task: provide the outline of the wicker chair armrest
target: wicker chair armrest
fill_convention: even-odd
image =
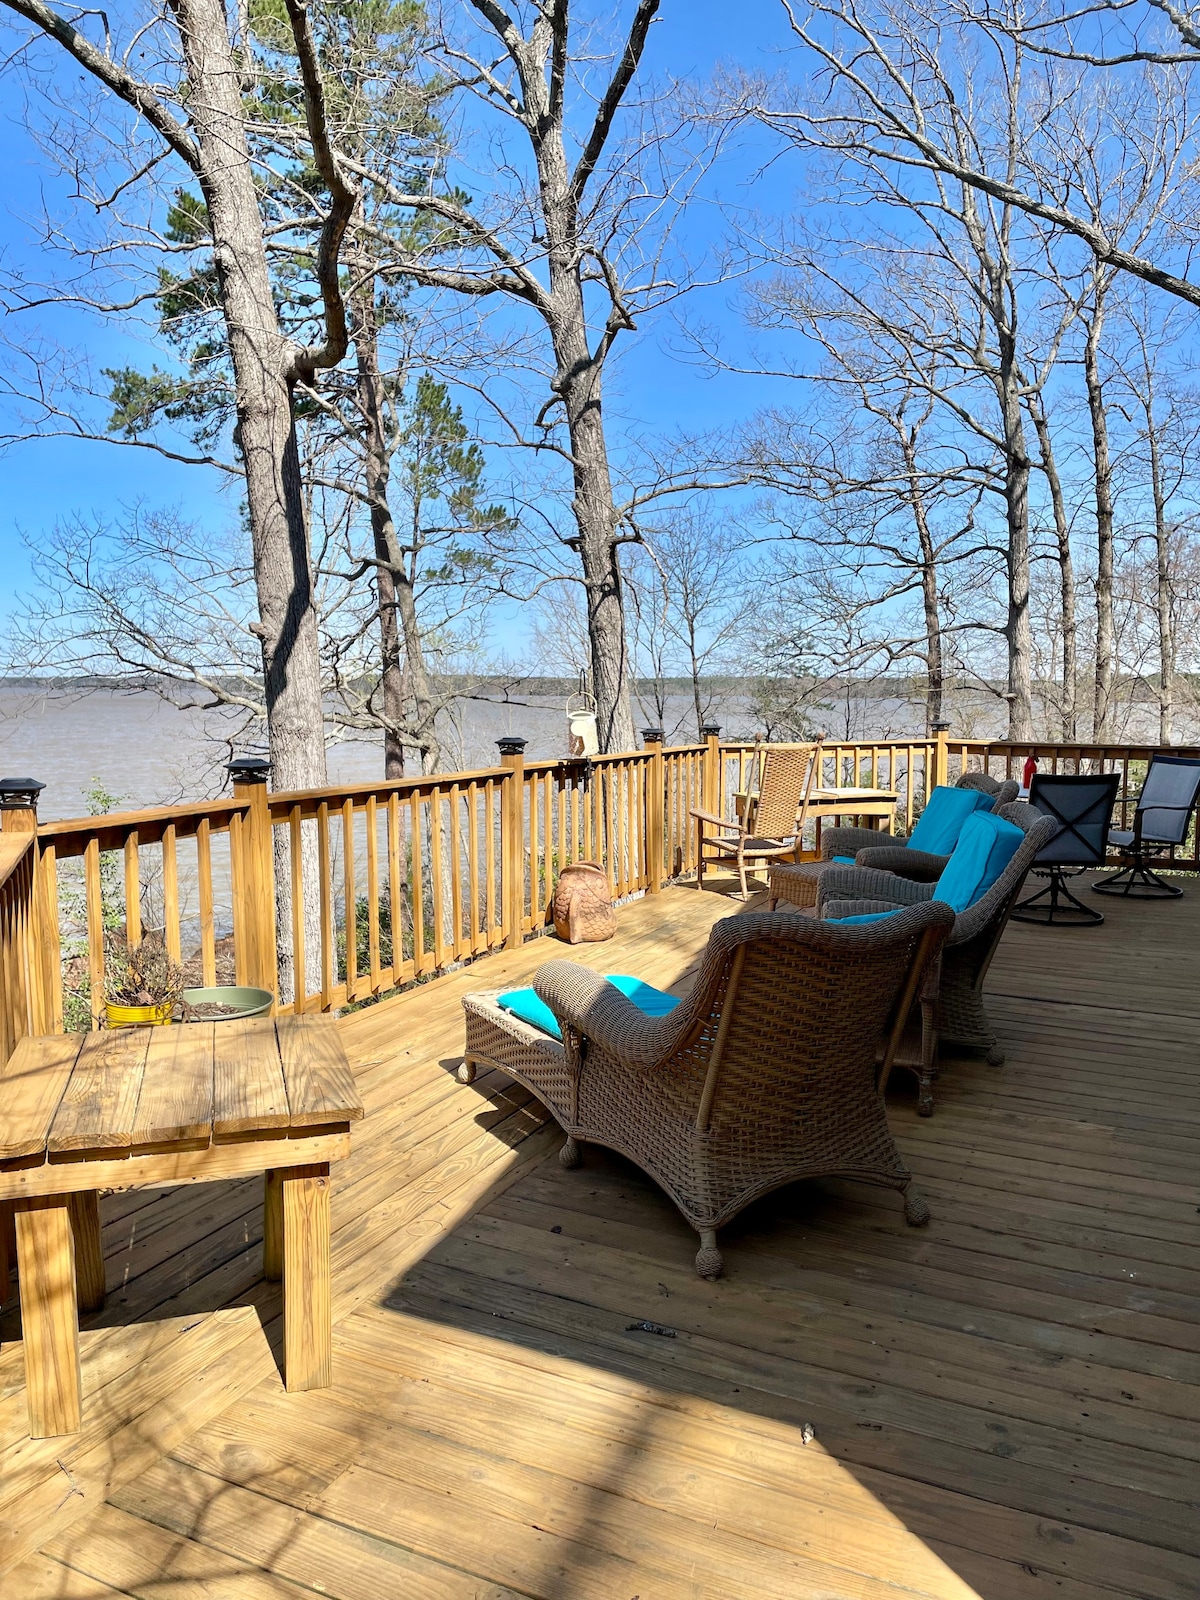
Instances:
[[[931,899],[934,885],[918,883],[887,872],[856,866],[831,865],[821,873],[818,884],[818,905],[822,908],[831,900],[874,899],[885,901],[891,905],[902,904],[907,905],[923,903]]]
[[[917,881],[936,882],[949,860],[949,856],[917,850],[902,846],[889,845],[866,848],[859,851],[855,858],[857,866],[892,872]]]
[[[554,1013],[559,1022],[579,1032],[608,1053],[629,1064],[648,1068],[667,1055],[678,1028],[675,1013],[663,1018],[649,1018],[603,976],[573,961],[558,959],[545,964],[534,974],[532,982],[536,993]]]
[[[873,829],[850,825],[824,828],[821,834],[821,860],[829,860],[838,855],[854,857],[859,850],[873,845],[879,847],[881,839],[888,837]]]
[[[724,827],[733,828],[740,826],[737,820],[725,817],[697,808],[690,811],[690,815],[693,819],[710,823]]]
[[[732,834],[743,834],[747,831],[744,824],[739,820],[719,816],[700,809],[691,809],[690,814],[691,818],[698,821],[721,829]]]
[[[822,907],[822,916],[826,919],[837,919],[852,916],[886,912],[902,909],[897,903],[874,899],[861,899],[857,900],[834,900],[824,903]]]

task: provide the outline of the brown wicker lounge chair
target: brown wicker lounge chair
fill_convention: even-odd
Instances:
[[[893,838],[881,843],[878,835],[861,828],[837,828],[826,831],[833,836],[832,846],[826,856],[826,834],[822,835],[822,857],[853,855],[857,864],[894,872],[901,876],[924,882],[935,882],[949,861],[949,856],[914,849]],[[987,774],[971,772],[961,775],[954,787],[993,795],[993,810],[997,811],[1016,800],[1020,788],[1015,780],[997,780]]]
[[[757,863],[795,854],[806,820],[809,801],[820,766],[821,738],[813,746],[768,746],[764,754],[760,753],[761,775],[757,795],[749,798],[745,818],[729,820],[696,808],[689,813],[699,826],[697,881],[703,887],[706,848],[736,862],[743,901],[748,899],[747,869]]]
[[[803,908],[816,906],[818,882],[827,865],[837,857],[852,857],[856,864],[873,866],[921,881],[935,882],[949,860],[949,856],[916,849],[892,836],[882,836],[874,830],[854,825],[824,828],[821,835],[821,857],[819,861],[773,864],[770,870],[768,892],[772,910],[780,900]],[[954,787],[992,795],[994,811],[1015,800],[1019,787],[1014,780],[999,781],[984,773],[971,772],[961,775]]]
[[[690,995],[667,1017],[650,1020],[603,977],[574,962],[555,960],[539,969],[533,985],[562,1026],[562,1044],[499,1009],[490,993],[465,996],[466,1050],[462,1076],[469,1081],[477,1062],[495,1066],[522,1082],[547,1106],[568,1137],[559,1157],[567,1168],[578,1164],[580,1143],[596,1142],[625,1154],[663,1187],[701,1238],[696,1271],[713,1278],[723,1270],[716,1231],[758,1196],[802,1178],[834,1175],[871,1179],[904,1192],[906,1220],[920,1226],[930,1216],[888,1128],[876,1065],[882,1054],[885,1073],[925,967],[937,952],[954,917],[948,906],[932,903],[866,927],[841,927],[807,918],[767,913],[735,915],[716,924]]]
[[[934,971],[922,997],[925,1027],[919,1061],[902,1057],[897,1061],[917,1073],[919,1086],[918,1111],[925,1116],[931,1114],[938,1042],[986,1050],[988,1063],[1001,1066],[1005,1057],[983,1005],[983,984],[992,959],[1034,857],[1058,830],[1059,824],[1022,801],[1002,807],[999,814],[1022,829],[1026,837],[996,882],[968,909],[957,914],[940,955],[940,973]],[[840,918],[930,902],[935,885],[915,882],[870,867],[831,865],[821,879],[819,913],[824,918]],[[890,919],[870,926],[886,927]]]

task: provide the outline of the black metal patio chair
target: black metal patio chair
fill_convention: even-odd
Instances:
[[[1166,881],[1149,866],[1146,855],[1159,855],[1184,842],[1200,792],[1200,759],[1155,755],[1151,758],[1136,808],[1133,831],[1113,830],[1108,837],[1129,862],[1120,871],[1092,885],[1094,892],[1150,899],[1182,896],[1182,889]]]
[[[1060,823],[1059,831],[1037,853],[1031,871],[1049,878],[1045,887],[1015,905],[1010,915],[1016,920],[1051,925],[1082,926],[1103,923],[1103,914],[1080,901],[1067,885],[1066,869],[1082,870],[1104,864],[1119,780],[1118,774],[1080,775],[1034,774],[1030,788],[1029,805]]]

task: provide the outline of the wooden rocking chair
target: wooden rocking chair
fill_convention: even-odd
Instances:
[[[758,752],[759,783],[757,793],[747,796],[744,816],[730,820],[699,809],[690,811],[698,826],[697,874],[699,886],[703,886],[706,846],[723,858],[736,861],[743,902],[749,898],[747,868],[793,854],[798,850],[820,764],[823,735],[811,746],[768,746]]]

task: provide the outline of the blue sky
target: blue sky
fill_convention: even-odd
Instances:
[[[132,501],[182,508],[192,521],[221,526],[234,515],[234,502],[211,472],[172,464],[149,452],[64,440],[45,440],[13,445],[0,458],[0,617],[32,580],[22,534],[35,539],[59,519],[76,514],[111,518]],[[710,379],[678,353],[673,321],[665,319],[628,340],[608,384],[613,421],[628,419],[692,430],[734,422],[758,406],[785,398],[781,386],[743,378]],[[705,81],[719,62],[735,61],[753,70],[777,71],[788,40],[782,7],[774,0],[751,0],[735,9],[717,0],[665,0],[648,47],[647,69]],[[58,199],[45,160],[22,125],[20,84],[11,72],[0,80],[0,261],[37,271],[36,220],[44,194],[53,210]],[[74,313],[42,324],[61,344],[86,345],[94,367],[122,364],[149,365],[154,353],[132,322],[126,333]],[[745,179],[757,164],[755,152],[743,146],[733,149],[711,179],[710,194],[741,206],[751,198]],[[688,309],[735,337],[740,318],[735,307],[737,285],[709,289],[688,302]],[[788,204],[791,181],[774,171],[753,185],[754,205]],[[708,204],[694,208],[688,229],[716,237],[723,227],[719,206]],[[25,315],[13,331],[18,336],[33,324]]]

